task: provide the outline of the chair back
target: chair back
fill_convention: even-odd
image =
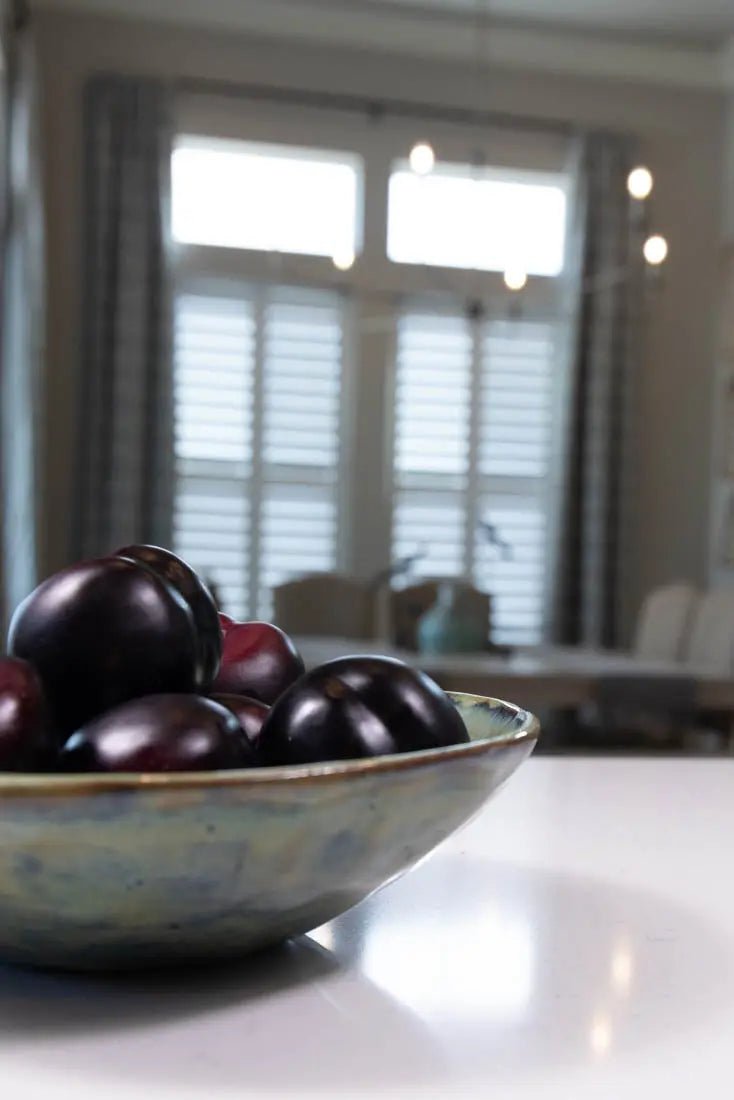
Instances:
[[[654,589],[649,593],[643,602],[638,619],[633,649],[636,655],[652,660],[677,661],[684,657],[690,633],[701,596],[696,588],[686,582],[677,582]]]
[[[734,587],[709,590],[702,596],[694,613],[693,620],[683,654],[684,661],[694,669],[726,677],[734,675]]]
[[[361,639],[372,638],[373,595],[367,583],[352,576],[335,573],[321,573],[296,578],[273,588],[274,622],[289,634],[311,636],[328,636]]]

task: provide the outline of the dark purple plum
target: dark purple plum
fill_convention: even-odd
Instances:
[[[40,676],[55,730],[62,740],[90,719],[129,699],[162,692],[193,692],[199,689],[196,629],[190,607],[176,589],[163,578],[139,563],[116,556],[78,563],[48,578],[18,607],[11,622],[8,644],[11,655],[30,661]]]
[[[270,709],[267,705],[255,699],[240,695],[230,694],[213,694],[211,698],[228,709],[234,714],[247,738],[256,753],[261,729],[269,713]]]
[[[394,659],[374,656],[355,656],[336,659],[313,669],[283,694],[273,707],[261,731],[258,747],[260,762],[268,765],[303,764],[321,761],[366,757],[436,748],[468,741],[468,733],[458,712],[444,692],[427,676]]]
[[[234,715],[225,707],[211,700],[188,694],[160,694],[133,700],[116,707],[93,720],[72,735],[62,749],[59,760],[61,770],[68,772],[171,772],[226,769],[254,766],[254,752]]]
[[[218,611],[213,598],[194,570],[184,561],[169,550],[151,545],[130,545],[117,550],[114,556],[130,559],[142,563],[164,579],[179,592],[191,609],[197,632],[199,667],[197,673],[197,682],[203,687],[208,687],[216,676],[220,663],[222,643]]]
[[[255,621],[244,623],[236,623],[228,628],[223,638],[222,658],[219,672],[214,682],[212,693],[245,695],[270,705],[304,672],[304,663],[292,640],[276,626],[263,622]]]
[[[39,677],[32,666],[26,661],[14,658],[0,658],[0,771],[25,771],[46,770],[52,755],[43,690]]]

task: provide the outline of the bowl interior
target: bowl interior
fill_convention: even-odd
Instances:
[[[463,718],[470,738],[468,743],[440,748],[361,759],[327,761],[306,765],[212,771],[153,773],[78,773],[64,774],[0,773],[0,797],[35,793],[44,795],[100,792],[134,788],[143,791],[159,788],[199,788],[278,784],[287,781],[289,785],[307,783],[311,780],[332,777],[346,779],[367,774],[416,768],[462,757],[476,755],[507,745],[526,743],[531,751],[540,733],[538,719],[531,713],[511,703],[493,698],[457,692],[447,692]]]

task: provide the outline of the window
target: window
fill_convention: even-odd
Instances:
[[[401,316],[398,329],[394,473],[393,556],[421,555],[416,570],[424,576],[467,575],[493,596],[493,639],[504,644],[532,644],[542,637],[545,595],[555,352],[554,326],[548,322],[499,319],[471,322],[462,317],[413,310]]]
[[[543,636],[554,506],[561,287],[568,185],[558,144],[523,138],[494,149],[503,167],[473,169],[456,134],[451,161],[418,178],[396,154],[409,146],[403,132],[353,119],[309,116],[308,130],[300,119],[231,108],[220,115],[216,104],[197,104],[183,114],[172,160],[172,230],[175,240],[175,548],[216,585],[224,609],[238,617],[270,617],[273,586],[296,576],[335,568],[374,577],[397,558],[420,556],[414,572],[424,576],[467,576],[492,596],[492,636],[500,644],[531,644]],[[514,300],[523,310],[514,315],[500,277],[483,272],[521,269],[535,276]],[[487,312],[483,320],[468,320],[462,303],[483,295]],[[324,147],[302,147],[305,132],[319,134]],[[365,243],[355,267],[331,262],[358,252]],[[369,173],[369,202],[365,203],[363,180]]]
[[[468,429],[471,405],[472,342],[469,327],[462,318],[430,313],[406,314],[399,320],[396,371],[393,543],[393,557],[400,558],[420,553],[419,571],[425,575],[459,575],[469,568],[465,555],[467,521],[465,507],[469,450]]]
[[[178,242],[324,256],[342,256],[355,253],[357,242],[357,209],[361,159],[352,154],[277,145],[184,137],[178,139],[172,158],[172,234]]]
[[[174,524],[175,549],[214,583],[224,609],[236,616],[267,617],[271,612],[271,587],[296,573],[333,569],[337,563],[339,538],[338,473],[341,443],[340,414],[344,306],[339,295],[282,288],[231,287],[227,294],[193,290],[177,295],[174,345],[176,486]]]
[[[562,177],[529,172],[512,173],[467,165],[438,165],[428,176],[420,176],[411,171],[408,164],[400,162],[390,175],[389,190],[387,251],[390,259],[399,262],[496,271],[519,270],[529,274],[557,276],[563,267],[566,210],[566,197]]]

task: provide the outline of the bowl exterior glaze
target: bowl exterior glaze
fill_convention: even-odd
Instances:
[[[4,776],[0,778],[0,957],[11,962],[78,969],[111,969],[160,965],[236,955],[303,933],[337,916],[414,864],[477,812],[534,748],[539,729],[532,715],[496,701],[457,695],[455,699],[473,739],[470,744],[425,752],[301,768],[148,776]]]

